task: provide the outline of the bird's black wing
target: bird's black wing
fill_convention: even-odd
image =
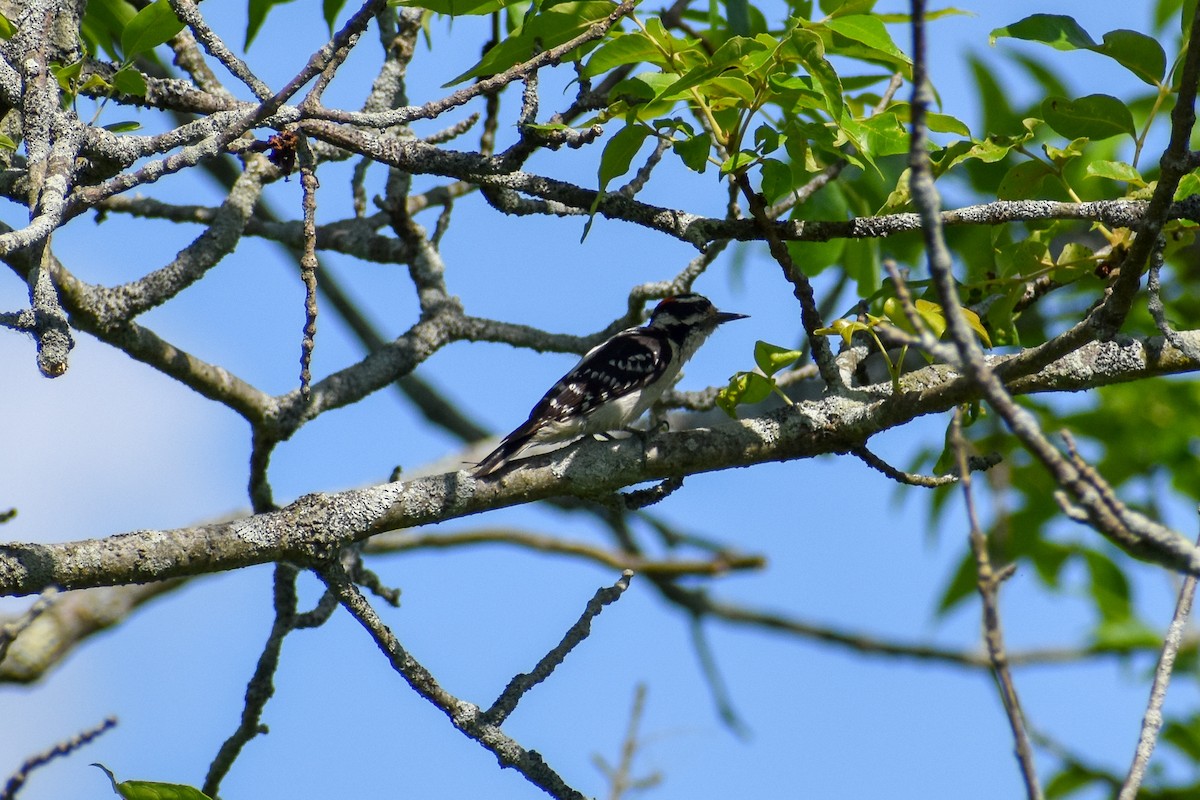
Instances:
[[[598,406],[610,400],[642,389],[651,383],[669,366],[672,354],[666,335],[656,329],[632,328],[621,332],[589,351],[575,368],[558,381],[534,407],[526,424],[543,420],[562,422],[576,416],[585,416]]]
[[[631,328],[621,332],[589,351],[576,366],[552,386],[534,407],[526,421],[502,440],[501,444],[475,467],[474,476],[483,477],[496,471],[530,442],[547,425],[566,423],[585,416],[606,401],[641,390],[654,381],[670,364],[673,353],[666,334],[656,329]]]

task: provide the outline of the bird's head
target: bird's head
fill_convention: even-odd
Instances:
[[[649,327],[699,329],[710,331],[719,325],[734,320],[745,318],[749,315],[718,311],[706,297],[692,292],[668,297],[662,300],[655,308],[648,323]]]

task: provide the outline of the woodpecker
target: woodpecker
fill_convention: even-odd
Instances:
[[[494,474],[529,445],[556,442],[623,429],[639,418],[675,381],[683,365],[719,325],[748,315],[718,311],[708,299],[692,292],[668,297],[657,304],[646,326],[627,328],[590,350],[579,363],[554,385],[533,408],[528,419],[502,440],[499,446],[476,466],[472,474],[479,478]]]

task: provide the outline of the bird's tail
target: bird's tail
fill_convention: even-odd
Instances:
[[[503,439],[499,446],[477,464],[472,472],[473,477],[480,478],[488,476],[496,472],[508,463],[510,459],[523,449],[533,437],[535,431],[518,429]]]

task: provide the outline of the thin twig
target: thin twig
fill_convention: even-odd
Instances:
[[[1163,723],[1162,711],[1169,683],[1183,639],[1194,598],[1197,582],[1195,576],[1186,576],[1181,585],[1173,616],[1164,639],[1162,650],[1156,668],[1146,711],[1144,715],[1138,742],[1130,768],[1117,796],[1117,800],[1135,800],[1151,758]]]
[[[906,280],[893,259],[883,259],[883,265],[891,278],[897,299],[900,303],[906,318],[916,335],[921,348],[931,353],[940,349],[936,336],[930,331],[928,326],[917,310]]]
[[[574,648],[590,635],[592,622],[602,611],[604,607],[618,600],[624,593],[633,577],[633,571],[625,570],[620,578],[613,586],[599,589],[587,604],[583,613],[567,632],[559,644],[541,658],[531,672],[515,675],[493,704],[483,713],[482,718],[486,723],[499,726],[509,717],[525,694],[535,686],[548,678],[554,670]]]
[[[387,111],[356,113],[321,108],[312,110],[312,117],[366,127],[387,128],[422,119],[432,119],[481,95],[489,95],[509,84],[522,79],[546,66],[557,62],[565,55],[579,46],[603,37],[611,27],[634,10],[633,0],[624,0],[604,19],[595,21],[586,31],[564,43],[537,54],[499,74],[487,77],[446,97],[415,107],[405,107]]]
[[[1142,271],[1150,262],[1182,177],[1195,166],[1190,145],[1196,121],[1195,106],[1200,75],[1200,37],[1190,36],[1174,84],[1178,87],[1171,115],[1170,139],[1160,159],[1160,171],[1144,217],[1136,229],[1134,239],[1103,303],[1090,314],[1087,320],[1099,338],[1109,338],[1118,330],[1131,310],[1139,286]],[[1200,23],[1200,5],[1193,9],[1190,29],[1195,31]]]
[[[1156,326],[1167,342],[1190,358],[1200,358],[1200,351],[1174,329],[1166,318],[1166,312],[1161,295],[1160,273],[1163,266],[1165,238],[1160,235],[1158,242],[1150,257],[1147,285],[1147,307]]]
[[[690,621],[689,628],[693,649],[716,707],[717,712],[723,723],[734,733],[742,739],[748,739],[751,730],[738,714],[726,682],[721,673],[717,660],[705,631],[703,618],[694,615]]]
[[[962,410],[955,411],[951,427],[950,439],[956,454],[969,524],[969,538],[977,569],[977,587],[982,600],[984,637],[992,668],[1015,742],[1017,758],[1029,800],[1041,800],[1043,793],[1037,776],[1033,752],[1005,648],[1000,617],[998,597],[999,586],[1012,572],[1011,568],[995,569],[991,561],[987,539],[981,528],[976,510],[967,455],[968,447],[962,432]]]
[[[664,480],[649,488],[630,491],[619,495],[625,510],[638,510],[660,502],[682,487],[684,481],[683,477],[673,477]]]
[[[912,104],[912,139],[909,159],[913,200],[921,218],[931,279],[946,318],[946,331],[957,350],[965,378],[995,410],[1012,433],[1033,456],[1042,463],[1060,487],[1071,495],[1071,500],[1086,511],[1091,527],[1136,556],[1163,547],[1195,551],[1195,546],[1177,532],[1142,513],[1112,500],[1112,490],[1095,471],[1083,472],[1050,442],[1033,413],[1017,404],[993,368],[988,363],[965,316],[953,272],[953,261],[945,240],[938,192],[934,185],[927,149],[926,113],[933,98],[926,74],[923,24],[914,13],[914,90]],[[1184,85],[1190,79],[1194,84],[1188,92],[1180,91],[1180,104],[1195,102],[1194,85],[1200,74],[1200,37],[1192,37],[1185,62]],[[1057,347],[1078,348],[1094,338],[1107,322],[1079,323]],[[1190,131],[1195,116],[1189,111],[1173,115],[1172,147],[1178,144],[1180,125]],[[1159,218],[1152,224],[1148,217],[1143,220],[1143,232],[1155,237],[1169,206],[1155,203]],[[1054,358],[1054,349],[1040,351],[1028,368],[1042,369],[1041,359]],[[1119,303],[1104,319],[1124,318]],[[923,12],[923,0],[914,0],[914,8]]]
[[[645,558],[639,555],[606,549],[589,543],[566,540],[559,537],[538,534],[526,531],[500,528],[482,528],[474,530],[443,534],[421,533],[408,531],[378,534],[367,541],[365,551],[370,554],[386,553],[492,544],[506,544],[541,552],[580,557],[607,567],[631,571],[636,574],[670,576],[700,575],[715,576],[738,570],[763,569],[767,563],[763,556],[721,552],[711,559],[680,559],[660,560]]]
[[[605,775],[610,785],[608,800],[622,800],[633,791],[652,787],[661,782],[661,773],[655,772],[640,778],[632,778],[633,762],[642,744],[639,735],[639,729],[642,719],[647,691],[645,684],[639,683],[635,689],[633,703],[625,736],[622,742],[619,761],[615,767],[611,767],[599,756],[594,757],[597,765]]]
[[[819,172],[806,183],[788,194],[769,209],[769,217],[776,219],[797,205],[803,205],[819,190],[838,178],[849,162],[844,158],[838,158]],[[872,110],[875,115],[883,113],[891,103],[895,94],[903,84],[903,74],[894,72],[879,101]]]
[[[255,737],[266,732],[261,720],[263,710],[275,691],[273,679],[278,668],[283,640],[293,630],[297,607],[296,584],[298,569],[291,565],[277,563],[274,574],[274,604],[275,616],[268,639],[246,691],[245,700],[239,725],[222,745],[210,766],[202,788],[203,793],[214,798],[218,796],[221,783],[246,744]]]
[[[44,765],[52,760],[69,754],[90,742],[117,724],[117,717],[110,716],[97,725],[78,734],[26,760],[9,779],[0,794],[0,800],[13,800],[26,781],[33,770]]]
[[[194,0],[169,0],[173,10],[178,19],[189,27],[196,40],[235,77],[250,89],[259,100],[264,102],[270,99],[272,95],[270,88],[254,74],[246,62],[234,54],[211,28],[201,14]]]
[[[831,390],[835,390],[843,385],[842,378],[834,359],[834,355],[827,339],[815,332],[824,325],[812,286],[800,265],[796,264],[774,225],[761,194],[754,191],[746,177],[743,173],[737,179],[737,184],[746,199],[752,215],[768,245],[771,254],[782,270],[785,278],[793,286],[793,293],[801,306],[801,321],[809,340],[813,355],[821,376]]]
[[[454,726],[494,754],[502,765],[517,770],[530,782],[558,800],[584,800],[584,795],[567,784],[542,758],[536,751],[528,750],[487,720],[480,709],[473,704],[459,699],[441,687],[433,675],[406,650],[349,578],[341,564],[327,561],[317,567],[318,576],[365,629],[388,659],[393,667],[414,690],[446,715]]]
[[[936,488],[957,482],[959,478],[957,474],[950,474],[939,476],[927,476],[900,470],[889,464],[871,451],[864,445],[851,448],[849,452],[857,457],[869,466],[891,479],[903,484],[927,488]],[[972,471],[984,471],[998,464],[1002,458],[997,452],[984,457],[972,457],[968,459],[968,468]]]
[[[314,350],[318,308],[317,303],[317,280],[318,260],[316,254],[316,194],[319,184],[315,171],[315,164],[305,143],[301,148],[302,155],[301,172],[304,248],[299,262],[302,280],[305,288],[305,322],[303,330],[300,364],[300,388],[302,397],[306,401],[310,398],[311,378],[311,363]]]

